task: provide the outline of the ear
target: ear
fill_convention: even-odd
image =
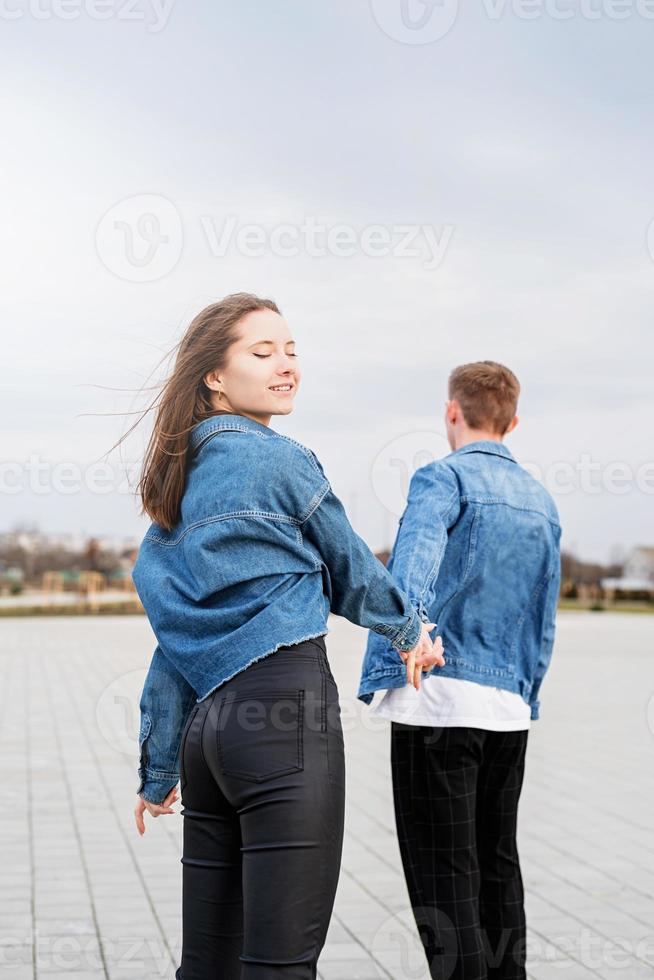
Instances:
[[[458,401],[455,399],[449,399],[446,403],[446,417],[450,424],[454,425],[460,415],[460,407]]]
[[[507,429],[505,434],[507,434],[514,430],[519,423],[519,418],[516,414],[512,420]]]
[[[220,379],[216,375],[216,371],[212,370],[204,375],[202,380],[207,387],[212,390],[216,391],[220,385]]]

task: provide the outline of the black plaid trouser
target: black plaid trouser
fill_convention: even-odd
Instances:
[[[526,930],[523,887],[516,841],[518,803],[523,779],[528,730],[497,732],[477,728],[415,726],[391,722],[391,757],[396,827],[409,896],[432,978],[439,980],[525,980]]]

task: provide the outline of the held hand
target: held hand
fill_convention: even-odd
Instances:
[[[172,803],[176,802],[179,796],[176,787],[173,787],[163,801],[159,804],[155,804],[145,800],[139,795],[134,811],[137,829],[141,837],[145,832],[144,813],[146,809],[154,818],[164,814],[177,812],[172,809]]]
[[[422,671],[430,669],[435,666],[443,666],[445,662],[443,652],[443,646],[441,637],[437,637],[433,643],[429,635],[429,631],[435,628],[437,624],[423,623],[420,639],[414,648],[409,651],[404,651],[400,654],[407,667],[407,683],[412,685],[419,691]]]

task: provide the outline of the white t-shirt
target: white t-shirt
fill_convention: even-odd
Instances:
[[[497,687],[462,679],[440,676],[436,673],[427,677],[422,677],[419,692],[409,683],[399,688],[376,692],[377,698],[372,706],[374,711],[390,720],[411,725],[461,727],[472,727],[495,731],[511,731],[529,729],[531,710],[529,705],[516,693]]]

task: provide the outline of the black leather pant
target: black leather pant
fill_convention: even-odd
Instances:
[[[241,671],[193,708],[183,732],[180,765],[183,826],[183,947],[177,980],[308,980],[317,976],[317,960],[325,941],[339,877],[344,825],[345,765],[338,692],[327,658],[323,636],[275,651]]]

